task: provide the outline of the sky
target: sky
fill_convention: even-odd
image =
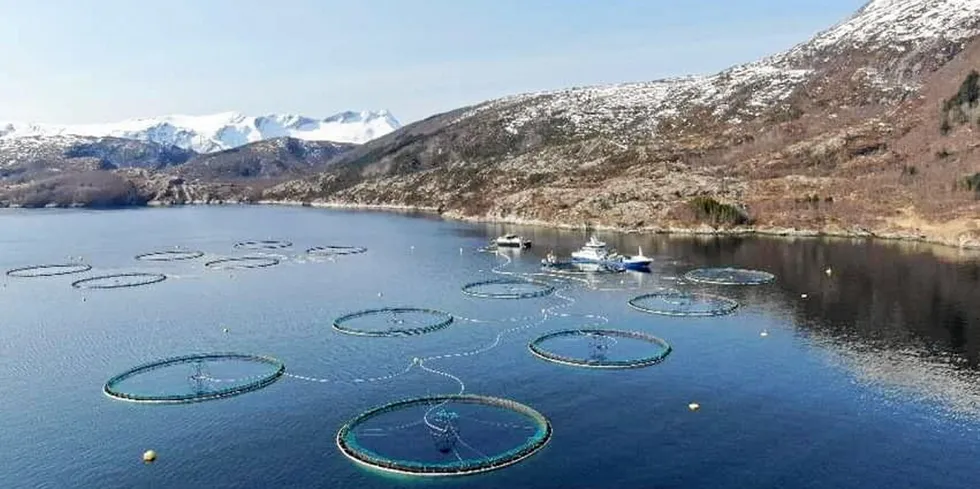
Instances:
[[[441,112],[511,94],[586,85],[642,81],[691,74],[707,74],[789,48],[853,14],[866,0],[145,0],[0,0],[0,121],[67,123],[105,122],[170,114],[202,114],[236,111],[251,115],[290,113],[322,118],[344,110],[388,110],[404,124]]]

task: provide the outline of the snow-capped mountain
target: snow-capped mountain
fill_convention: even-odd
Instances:
[[[881,97],[899,98],[912,93],[918,88],[918,75],[944,63],[963,47],[964,43],[980,33],[980,0],[871,0],[853,15],[809,40],[783,52],[707,76],[688,76],[647,82],[584,87],[515,95],[477,105],[454,119],[456,124],[483,112],[498,117],[498,125],[512,134],[518,134],[527,123],[547,118],[557,120],[564,129],[575,134],[602,134],[610,139],[624,139],[655,134],[661,122],[701,110],[724,122],[738,123],[784,105],[796,89],[846,63],[860,65],[859,73],[847,72],[851,82],[865,84],[860,89],[876,89]],[[828,91],[839,89],[842,81],[826,77]]]
[[[386,110],[379,111],[344,112],[322,119],[315,119],[298,115],[280,114],[261,116],[248,116],[235,112],[229,112],[199,116],[176,115],[153,118],[133,119],[116,123],[68,125],[0,122],[0,139],[17,139],[27,137],[66,135],[98,137],[114,137],[151,142],[166,146],[175,146],[201,153],[220,151],[271,138],[288,137],[305,140],[360,144],[389,133],[400,127],[400,123]]]

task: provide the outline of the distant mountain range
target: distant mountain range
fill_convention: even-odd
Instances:
[[[115,123],[70,125],[0,122],[0,140],[57,136],[112,137],[153,143],[166,147],[172,146],[200,153],[208,153],[225,150],[268,139],[286,137],[304,140],[360,144],[397,130],[402,125],[387,110],[380,111],[342,112],[321,120],[297,115],[277,114],[254,117],[232,112],[198,116],[176,115],[128,120]]]

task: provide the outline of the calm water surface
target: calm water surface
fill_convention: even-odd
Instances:
[[[930,248],[854,241],[671,238],[603,235],[610,244],[629,254],[638,246],[658,260],[652,273],[599,278],[596,291],[579,284],[565,292],[575,301],[565,311],[574,314],[502,336],[499,346],[481,354],[426,363],[463,379],[467,392],[510,398],[538,409],[554,423],[554,439],[540,454],[505,470],[458,479],[424,480],[387,476],[355,466],[338,452],[333,438],[344,421],[376,405],[407,397],[456,392],[460,387],[452,379],[416,369],[387,381],[355,382],[404,370],[414,358],[480,349],[517,323],[493,321],[536,314],[561,299],[490,300],[465,297],[458,289],[467,282],[496,277],[489,271],[506,260],[476,250],[504,228],[379,213],[253,206],[103,211],[3,211],[0,215],[0,269],[82,257],[95,268],[84,275],[46,278],[0,277],[0,488],[390,488],[394,487],[719,488],[974,488],[980,463],[980,300],[980,266],[970,258],[947,259]],[[100,392],[106,379],[142,362],[211,350],[271,355],[284,361],[289,373],[324,380],[318,383],[289,377],[259,391],[220,401],[171,406],[136,405],[110,399]],[[527,352],[527,341],[546,331],[585,324],[576,314],[604,315],[610,327],[648,332],[670,341],[675,352],[660,366],[626,371],[589,371],[543,362]],[[685,289],[721,294],[742,302],[735,315],[712,318],[672,318],[649,315],[627,308],[627,299],[660,286],[673,286],[685,270],[708,265],[760,268],[778,275],[777,284],[741,288],[683,285]],[[405,338],[362,338],[333,332],[331,319],[354,310],[387,306],[430,307],[489,322],[459,321],[440,332]],[[206,270],[204,260],[252,254],[232,247],[237,241],[281,238],[293,242],[280,266],[253,270]],[[533,271],[548,249],[564,254],[582,245],[583,232],[508,227],[530,236],[536,248],[511,255],[508,271]],[[78,290],[69,286],[74,279],[114,272],[160,272],[170,279],[150,286],[116,290]],[[307,247],[339,244],[366,246],[369,252],[320,263],[302,259]],[[204,251],[204,259],[165,263],[136,262],[132,256],[176,246]],[[160,458],[145,466],[139,456],[152,447]],[[702,406],[696,413],[687,409],[693,400]]]

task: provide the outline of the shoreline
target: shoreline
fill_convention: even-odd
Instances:
[[[596,224],[589,226],[595,230],[637,235],[722,236],[750,236],[804,238],[833,238],[864,239],[925,244],[959,250],[980,250],[980,240],[957,240],[907,232],[877,232],[865,229],[853,230],[822,230],[776,227],[741,227],[718,229],[703,225],[696,227],[671,227],[649,226],[638,228],[623,228],[609,225]],[[249,206],[254,205],[322,208],[327,209],[366,210],[407,213],[426,214],[448,220],[472,223],[505,224],[569,230],[582,229],[583,225],[515,217],[468,216],[452,211],[443,211],[437,207],[390,204],[359,204],[343,202],[306,201],[290,200],[258,200],[253,202],[231,201],[192,201],[184,203],[171,203],[151,201],[140,207],[154,208],[188,206],[228,206],[232,205]],[[87,206],[73,205],[56,208],[91,208]],[[9,206],[8,208],[24,208],[19,206]]]
[[[697,227],[663,227],[649,226],[641,228],[623,228],[607,225],[598,224],[590,226],[595,230],[615,232],[625,234],[649,234],[691,236],[752,236],[806,238],[837,238],[881,240],[895,242],[918,243],[951,248],[957,250],[980,250],[980,241],[967,241],[933,237],[923,234],[892,232],[879,232],[863,229],[851,231],[842,230],[838,231],[772,227],[741,227],[726,229],[717,229],[704,225]],[[356,204],[340,202],[309,202],[285,200],[260,200],[249,205],[276,205],[339,209],[393,211],[431,214],[444,219],[472,223],[506,224],[571,230],[581,229],[582,225],[514,217],[466,216],[452,211],[442,212],[437,207],[379,204]]]
[[[881,240],[895,242],[918,243],[944,247],[960,250],[980,250],[980,242],[954,242],[948,239],[934,238],[921,234],[890,232],[875,232],[870,230],[836,231],[770,227],[741,227],[726,229],[717,229],[704,225],[697,227],[663,227],[623,228],[607,225],[597,224],[589,226],[595,230],[615,232],[625,234],[649,234],[691,236],[749,236],[811,238],[840,238]],[[451,211],[442,213],[437,207],[421,207],[401,205],[369,204],[356,204],[336,202],[314,202],[262,200],[254,203],[261,205],[279,205],[339,209],[397,211],[432,214],[444,219],[472,223],[507,224],[571,230],[582,229],[581,225],[515,217],[465,216]]]

